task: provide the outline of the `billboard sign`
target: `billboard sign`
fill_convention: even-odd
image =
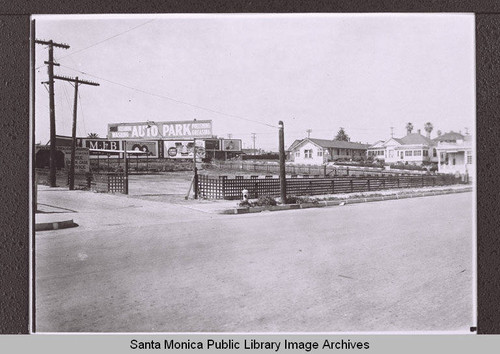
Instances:
[[[241,140],[239,139],[223,139],[222,142],[222,150],[225,151],[241,151]]]
[[[193,159],[194,151],[194,141],[178,140],[180,141],[164,141],[164,157],[174,159]],[[197,158],[205,158],[205,148],[204,141],[196,140],[196,154]]]
[[[218,139],[208,139],[206,140],[205,141],[205,148],[208,152],[208,150],[213,150],[217,151],[221,150],[220,145],[220,140]]]
[[[147,154],[141,155],[139,156],[143,157],[155,157],[153,158],[159,157],[158,150],[158,142],[154,141],[135,141],[127,144],[127,151],[131,150],[134,151],[141,151]]]
[[[81,145],[86,148],[93,150],[107,150],[104,152],[94,151],[90,151],[91,158],[96,158],[96,155],[103,155],[113,157],[120,157],[121,142],[118,140],[96,139],[82,139]],[[109,150],[116,150],[117,152],[115,153]]]
[[[212,137],[212,120],[193,120],[191,121],[152,122],[132,123],[126,123],[108,124],[108,138],[111,139],[118,139],[117,138],[126,140],[133,139],[149,139],[154,138],[158,139],[171,138],[189,138],[208,138]]]

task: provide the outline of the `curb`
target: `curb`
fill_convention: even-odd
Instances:
[[[76,227],[78,226],[72,219],[70,220],[60,221],[56,222],[40,223],[35,224],[35,231],[42,231],[55,230],[69,228]]]
[[[220,211],[219,214],[231,215],[238,214],[258,213],[264,211],[271,211],[288,210],[299,209],[318,208],[332,206],[337,206],[341,204],[345,205],[379,201],[404,199],[451,194],[469,192],[473,191],[472,187],[458,190],[440,191],[432,191],[418,192],[410,194],[398,195],[378,196],[362,198],[357,198],[341,200],[321,201],[314,203],[292,204],[284,205],[252,207],[237,207]]]

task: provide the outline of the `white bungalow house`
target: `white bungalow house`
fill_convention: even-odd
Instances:
[[[378,141],[372,145],[367,150],[367,156],[373,156],[375,159],[384,160],[386,164],[392,164],[400,162],[404,164],[408,163],[411,164],[420,165],[425,162],[437,162],[437,153],[435,147],[437,144],[430,139],[420,134],[420,130],[419,132],[409,134],[402,138],[396,138],[392,137],[386,141]]]
[[[471,177],[475,176],[475,167],[473,159],[472,142],[472,138],[469,134],[465,136],[457,137],[454,142],[445,140],[439,141],[436,148],[438,152],[438,173],[447,173],[465,175]]]
[[[341,158],[352,158],[364,156],[369,145],[360,143],[322,139],[307,138],[300,140],[295,140],[287,150],[289,158],[289,161],[299,164],[311,164],[318,165]]]

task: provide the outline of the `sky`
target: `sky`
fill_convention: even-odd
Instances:
[[[392,126],[395,138],[406,135],[405,125],[410,122],[425,135],[424,124],[430,121],[434,127],[431,137],[451,130],[474,133],[475,121],[475,37],[474,14],[192,14],[182,15],[36,15],[36,38],[69,44],[69,49],[54,48],[54,58],[61,65],[54,69],[56,75],[73,77],[98,82],[100,86],[79,85],[77,136],[87,136],[90,132],[106,137],[108,123],[212,119],[214,135],[242,139],[244,149],[252,147],[251,133],[256,133],[256,147],[274,151],[278,149],[278,121],[283,120],[285,129],[285,146],[291,145],[294,140],[306,137],[308,128],[312,138],[333,139],[341,126],[352,140],[369,144],[390,138]],[[49,139],[49,90],[40,82],[47,81],[48,48],[37,43],[35,53],[35,142],[47,143]],[[69,82],[55,80],[56,129],[57,135],[71,135],[74,88]]]

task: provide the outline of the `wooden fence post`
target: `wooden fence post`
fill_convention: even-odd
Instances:
[[[367,182],[368,191],[370,191],[370,180],[368,177]]]
[[[351,193],[353,192],[353,181],[354,180],[350,179],[350,183]]]
[[[334,194],[335,186],[334,180],[333,178],[331,182],[332,188],[332,194]]]

